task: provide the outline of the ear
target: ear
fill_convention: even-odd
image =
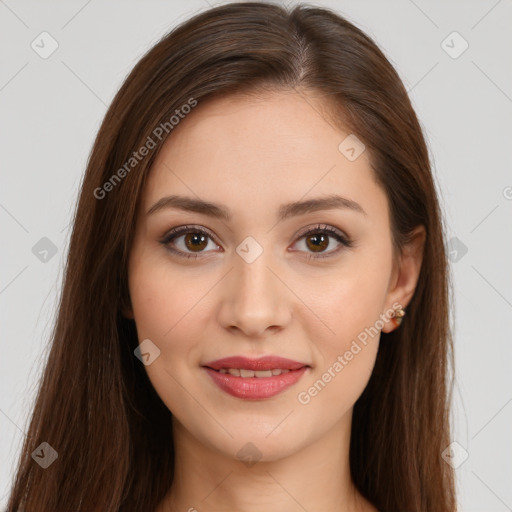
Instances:
[[[397,303],[401,305],[404,310],[408,305],[415,291],[422,264],[426,233],[424,226],[420,225],[413,230],[409,240],[397,257],[394,262],[392,275],[385,303],[386,310],[393,309],[393,304]],[[397,327],[393,319],[386,321],[382,331],[387,333],[392,331]]]

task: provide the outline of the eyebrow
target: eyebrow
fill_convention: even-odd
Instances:
[[[329,195],[329,196],[294,202],[281,205],[278,212],[278,221],[282,221],[288,218],[322,210],[337,209],[348,209],[362,214],[367,216],[367,214],[361,206],[356,202],[338,195]],[[215,218],[230,221],[232,216],[228,208],[222,205],[190,197],[172,195],[160,198],[146,213],[148,216],[164,209],[171,208],[202,214]]]

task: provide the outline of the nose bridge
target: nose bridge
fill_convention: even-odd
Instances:
[[[244,249],[244,244],[242,243],[234,256],[233,268],[228,277],[230,281],[223,300],[221,320],[225,327],[237,327],[248,335],[257,335],[262,333],[269,327],[282,327],[288,320],[285,292],[286,288],[277,276],[271,250],[263,250],[254,260],[244,257],[252,251],[249,244],[249,252],[238,252]]]
[[[255,295],[256,291],[269,295],[269,289],[275,286],[275,276],[269,269],[276,266],[271,245],[271,236],[267,235],[258,235],[257,239],[252,236],[247,236],[236,248],[236,254],[233,254],[233,277],[236,286],[240,288],[239,293],[244,294],[240,298],[248,299]]]
[[[234,286],[237,302],[240,306],[244,306],[256,313],[257,310],[263,311],[272,309],[273,304],[276,300],[279,293],[277,289],[276,277],[270,269],[272,266],[270,250],[264,250],[254,261],[248,262],[241,257],[235,264],[234,274],[233,277],[235,280]]]
[[[254,261],[249,263],[241,258],[236,262],[233,276],[236,281],[235,288],[238,288],[239,298],[246,301],[252,298],[268,300],[275,296],[275,284],[276,276],[270,271],[271,263],[268,251],[263,253]]]

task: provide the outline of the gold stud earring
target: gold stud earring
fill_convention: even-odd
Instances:
[[[393,316],[395,324],[398,326],[400,325],[405,315],[405,311],[402,307],[398,307],[394,312],[394,316]]]

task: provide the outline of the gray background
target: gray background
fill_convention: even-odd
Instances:
[[[401,0],[392,1],[314,1],[315,5],[331,7],[375,38],[397,69],[405,83],[428,139],[445,214],[447,238],[451,240],[455,300],[456,380],[453,417],[456,444],[451,461],[456,464],[461,509],[465,511],[512,511],[512,392],[510,331],[512,327],[512,274],[506,261],[512,261],[512,174],[511,170],[512,118],[512,4],[511,0],[451,1]],[[122,81],[143,53],[177,23],[217,2],[205,1],[88,1],[48,2],[0,0],[0,103],[1,111],[0,140],[1,160],[0,221],[2,236],[0,279],[1,332],[0,383],[0,507],[5,505],[14,463],[23,440],[54,317],[69,237],[69,224],[86,162],[97,129],[109,104]],[[45,60],[31,48],[32,43],[42,45],[39,34],[46,30],[58,44],[57,50]],[[43,253],[41,248],[54,246],[56,253]],[[51,42],[47,38],[43,45],[48,51]]]

